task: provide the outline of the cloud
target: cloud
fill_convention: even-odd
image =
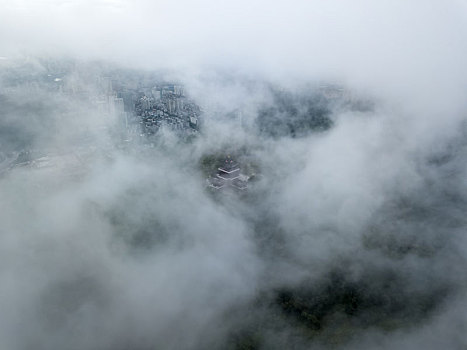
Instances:
[[[352,1],[209,1],[25,1],[1,1],[0,26],[0,146],[0,286],[0,337],[8,349],[73,349],[222,348],[246,345],[267,348],[298,347],[375,348],[462,347],[465,318],[460,311],[465,303],[465,223],[466,183],[465,105],[466,7],[464,1]],[[100,95],[100,77],[114,75],[145,79],[153,72],[184,83],[188,92],[204,109],[202,134],[185,143],[167,131],[152,146],[137,143],[121,148],[113,119],[96,109],[91,97]],[[204,187],[205,175],[200,168],[203,157],[229,151],[258,168],[262,177],[245,198],[210,195]],[[324,82],[344,85],[348,102],[324,102],[316,96]],[[35,82],[46,77],[53,66],[67,94]],[[299,130],[317,110],[330,122],[319,130]],[[36,162],[20,162],[31,156]],[[310,102],[322,105],[309,109]]]

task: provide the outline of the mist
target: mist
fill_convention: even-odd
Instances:
[[[466,110],[467,4],[463,1],[325,1],[251,2],[107,0],[93,1],[0,1],[0,345],[6,349],[376,349],[464,349],[467,345],[467,285],[465,280],[467,239],[467,127]],[[140,106],[163,97],[165,86],[170,86],[172,99],[180,98],[195,117],[183,131],[163,126],[154,131],[154,109]],[[216,171],[233,158],[249,181],[244,192],[216,188]]]

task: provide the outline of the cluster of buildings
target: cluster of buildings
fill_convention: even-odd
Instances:
[[[199,126],[199,118],[201,111],[199,106],[185,96],[183,87],[179,85],[169,84],[156,86],[138,98],[135,104],[135,112],[141,126],[141,133],[144,135],[151,135],[156,134],[161,127],[166,127],[173,131],[185,133],[197,133]]]
[[[112,79],[109,77],[97,76],[95,83],[95,89],[93,92],[91,99],[105,125],[109,125],[108,121],[115,122],[117,126],[123,127],[122,130],[129,128],[130,113],[126,111],[124,99],[119,94],[113,86]]]

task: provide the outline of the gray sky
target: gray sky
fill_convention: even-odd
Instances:
[[[19,50],[25,52],[81,54],[85,57],[110,58],[123,62],[143,64],[149,67],[204,64],[228,65],[286,75],[330,74],[345,75],[356,78],[372,79],[373,75],[395,81],[403,79],[406,74],[433,73],[449,66],[453,74],[458,75],[454,70],[460,66],[466,47],[466,1],[415,0],[411,1],[381,1],[357,0],[344,2],[335,0],[292,1],[216,1],[212,0],[178,1],[111,0],[87,1],[12,1],[2,0],[1,23],[1,37],[3,56]]]

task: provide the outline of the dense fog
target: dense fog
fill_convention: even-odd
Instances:
[[[351,1],[226,2],[204,1],[0,1],[0,344],[4,349],[135,349],[464,349],[467,345],[467,258],[467,145],[466,102],[467,6],[464,1]],[[202,112],[198,132],[185,136],[163,127],[154,135],[145,135],[133,109],[141,96],[120,91],[140,91],[160,83],[180,84]],[[208,186],[210,177],[228,156],[235,160],[250,177],[246,191],[217,191]],[[124,104],[126,119],[102,102],[115,94]]]

